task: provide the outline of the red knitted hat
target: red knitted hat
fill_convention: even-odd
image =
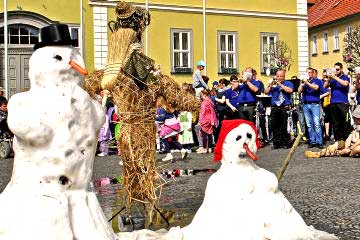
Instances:
[[[245,120],[239,119],[235,119],[237,120],[224,120],[222,121],[222,125],[216,146],[214,150],[214,162],[220,161],[222,158],[222,149],[224,141],[228,133],[235,128],[241,125],[242,124],[247,124],[252,127],[254,131],[256,134],[256,145],[258,149],[260,146],[260,140],[258,137],[258,132],[255,126],[252,122]]]

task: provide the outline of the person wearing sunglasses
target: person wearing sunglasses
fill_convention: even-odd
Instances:
[[[351,133],[351,125],[349,111],[349,103],[348,98],[349,86],[350,78],[343,73],[343,65],[337,61],[334,65],[336,72],[329,75],[329,81],[325,81],[324,86],[325,88],[329,87],[331,88],[330,111],[331,122],[334,130],[334,137],[336,141],[343,140],[345,141],[347,136]]]

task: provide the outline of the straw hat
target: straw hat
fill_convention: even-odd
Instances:
[[[120,1],[117,5],[115,11],[117,17],[121,19],[125,19],[130,17],[135,11],[135,8],[130,4],[123,1]]]

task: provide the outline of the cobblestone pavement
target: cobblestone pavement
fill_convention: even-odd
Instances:
[[[307,223],[318,229],[334,233],[343,240],[360,239],[360,205],[359,201],[360,193],[360,169],[359,158],[337,158],[306,159],[303,152],[307,149],[305,145],[300,145],[296,151],[280,183],[281,190]],[[211,173],[199,173],[195,175],[179,177],[174,180],[170,179],[168,184],[163,187],[159,208],[175,211],[173,226],[179,225],[183,226],[188,224],[201,204],[208,179]],[[100,187],[96,189],[97,195],[107,217],[109,218],[124,205],[123,198],[123,190],[121,184]],[[159,169],[165,169],[172,170],[176,168],[187,169],[218,168],[212,161],[212,154],[201,154],[191,153],[186,161],[180,160],[180,153],[174,153],[178,160],[165,164],[159,161]],[[276,173],[289,150],[284,149],[273,150],[269,145],[258,152],[259,160],[258,165],[272,172]],[[121,168],[118,164],[118,156],[96,158],[94,166],[94,178],[105,177],[116,177],[120,175]],[[13,159],[0,160],[0,193],[4,189],[11,176]],[[159,154],[158,158],[163,157]]]

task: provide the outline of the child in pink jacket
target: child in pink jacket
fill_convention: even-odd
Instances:
[[[211,152],[212,147],[213,143],[213,137],[212,139],[213,130],[217,125],[217,119],[214,108],[214,105],[210,98],[210,91],[206,89],[204,89],[200,94],[202,101],[201,109],[199,119],[199,124],[201,128],[201,137],[203,145],[203,149],[197,152],[201,154],[205,153],[210,152]]]

